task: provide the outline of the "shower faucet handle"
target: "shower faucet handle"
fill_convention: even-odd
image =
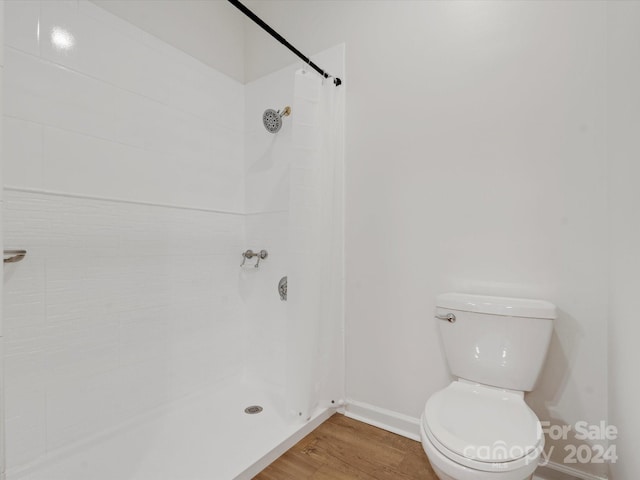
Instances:
[[[240,266],[243,267],[245,264],[247,259],[251,258],[255,255],[253,251],[250,249],[249,249],[242,253],[243,260]]]
[[[268,254],[268,252],[264,249],[259,252],[255,254],[258,257],[256,263],[254,267],[257,268],[259,268],[259,264],[261,259],[263,259],[267,258]]]
[[[450,323],[454,323],[456,322],[456,318],[455,314],[452,313],[449,313],[445,314],[435,315],[435,318],[441,320],[447,321]]]

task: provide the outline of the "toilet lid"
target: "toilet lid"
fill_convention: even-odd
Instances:
[[[428,428],[440,444],[460,456],[477,461],[499,463],[516,460],[533,452],[543,439],[543,433],[537,417],[524,401],[522,394],[502,390],[490,387],[456,381],[432,396],[426,404],[423,420]]]

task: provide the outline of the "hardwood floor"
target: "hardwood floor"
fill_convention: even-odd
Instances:
[[[437,480],[420,443],[346,417],[340,414],[335,414],[254,478],[254,480]]]

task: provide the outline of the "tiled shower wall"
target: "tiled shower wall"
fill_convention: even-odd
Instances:
[[[249,335],[248,375],[275,387],[284,387],[285,381],[287,304],[280,301],[277,286],[281,277],[287,275],[287,261],[286,257],[289,219],[289,168],[291,157],[292,124],[291,117],[284,117],[281,130],[275,135],[268,133],[262,124],[262,113],[268,108],[279,110],[293,103],[293,75],[296,67],[281,70],[246,85],[245,108],[245,150],[246,180],[245,203],[247,211],[246,224],[247,244],[254,248],[266,248],[271,255],[258,272],[247,268],[243,273]]]
[[[6,6],[4,110],[5,203],[3,228],[6,248],[26,248],[29,253],[23,262],[5,268],[4,284],[7,468],[17,468],[148,410],[239,373],[243,365],[245,331],[238,264],[244,233],[243,86],[85,1],[7,1]],[[50,37],[55,30],[71,36],[72,49],[56,48]]]

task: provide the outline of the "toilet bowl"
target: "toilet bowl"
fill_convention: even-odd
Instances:
[[[524,392],[533,390],[545,360],[555,317],[555,306],[545,301],[450,293],[438,296],[436,314],[442,342],[450,371],[457,379],[448,386],[432,395],[425,405],[420,428],[423,448],[440,480],[526,480],[532,477],[544,447],[544,435],[539,420],[524,400]]]
[[[544,444],[544,437],[540,423],[535,415],[525,403],[521,394],[459,380],[454,382],[430,398],[422,415],[420,428],[423,447],[440,480],[524,480],[530,478],[537,466]]]

